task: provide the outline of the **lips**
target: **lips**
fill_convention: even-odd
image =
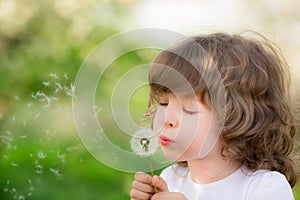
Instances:
[[[160,136],[159,138],[160,140],[160,144],[165,147],[170,145],[174,142],[171,140],[165,136]]]

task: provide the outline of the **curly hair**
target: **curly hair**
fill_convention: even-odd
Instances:
[[[208,85],[217,85],[213,75],[204,81],[202,73],[210,74],[214,65],[219,71],[225,90],[225,105],[219,105],[226,108],[223,127],[220,138],[223,144],[222,157],[236,161],[250,170],[256,171],[262,169],[277,171],[284,174],[292,187],[296,184],[297,180],[296,166],[292,159],[293,141],[296,131],[296,119],[289,92],[290,80],[288,72],[289,68],[278,47],[258,33],[252,34],[256,37],[247,37],[242,34],[215,33],[192,37],[193,42],[197,42],[198,47],[193,46],[191,40],[185,40],[167,50],[162,51],[153,61],[149,70],[149,79],[150,91],[149,108],[154,104],[159,93],[172,91],[185,92],[181,79],[173,76],[170,69],[164,68],[159,65],[167,66],[181,74],[192,87],[194,91],[206,105],[211,106],[213,100],[218,105],[218,94],[214,94]],[[157,84],[163,81],[165,85]],[[212,107],[218,111],[217,107]]]

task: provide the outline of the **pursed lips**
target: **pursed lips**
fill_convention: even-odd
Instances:
[[[163,135],[159,137],[160,143],[162,146],[166,147],[172,144],[174,142],[172,140],[167,137]]]

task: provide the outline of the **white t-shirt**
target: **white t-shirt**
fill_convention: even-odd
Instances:
[[[188,200],[294,200],[292,190],[284,175],[278,172],[273,171],[261,170],[254,172],[252,172],[244,168],[240,168],[230,175],[223,179],[209,184],[197,184],[191,179],[191,175],[187,167],[182,167],[176,164],[163,170],[160,176],[166,181],[170,192],[179,192],[185,195]]]

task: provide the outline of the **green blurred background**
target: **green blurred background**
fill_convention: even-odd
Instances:
[[[72,95],[74,79],[81,64],[92,49],[109,37],[123,31],[141,27],[149,27],[168,28],[188,34],[210,30],[220,30],[231,31],[247,29],[253,29],[271,37],[282,49],[291,67],[292,75],[292,92],[294,100],[299,102],[299,93],[296,86],[300,77],[299,66],[300,28],[299,2],[295,0],[282,1],[238,1],[234,0],[218,1],[198,1],[116,0],[85,0],[0,0],[0,161],[0,199],[45,199],[49,200],[70,199],[128,199],[133,174],[116,171],[102,164],[90,155],[79,140],[74,124],[72,113]],[[107,77],[102,80],[103,87],[97,90],[96,99],[105,102],[109,100],[112,86],[121,75],[135,66],[150,62],[156,52],[144,50],[126,54],[113,63],[107,73]],[[133,119],[138,121],[147,106],[147,88],[142,88],[133,95],[129,108]],[[102,116],[104,121],[103,127],[110,130],[109,138],[120,147],[127,149],[128,142],[118,135],[118,128],[109,120]],[[300,200],[299,184],[294,190],[296,199]],[[223,11],[225,6],[228,11]]]

